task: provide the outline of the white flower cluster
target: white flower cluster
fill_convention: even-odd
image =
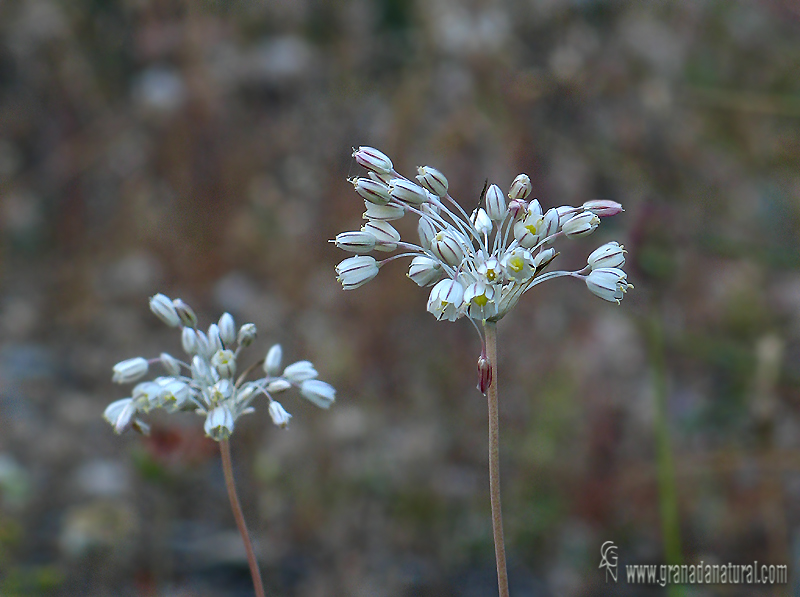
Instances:
[[[204,332],[197,327],[197,318],[193,310],[180,299],[171,300],[161,293],[150,298],[150,308],[156,316],[169,326],[181,329],[182,348],[191,360],[189,364],[164,352],[154,360],[137,357],[120,362],[113,367],[113,382],[124,384],[139,380],[147,373],[150,366],[158,363],[168,374],[135,385],[131,396],[111,403],[104,412],[104,417],[119,434],[131,428],[146,434],[150,428],[136,416],[159,407],[174,411],[194,411],[206,417],[204,428],[207,435],[217,441],[228,438],[232,434],[237,417],[254,411],[251,403],[258,395],[265,395],[269,402],[269,413],[276,426],[287,427],[291,416],[272,396],[295,386],[305,398],[319,407],[328,409],[335,399],[335,390],[330,384],[316,379],[318,374],[312,363],[304,360],[288,365],[281,373],[282,350],[280,344],[272,346],[266,356],[236,378],[237,360],[241,351],[256,339],[256,326],[248,322],[237,330],[232,315],[225,313]],[[244,380],[251,371],[260,368],[266,375],[254,381]]]
[[[559,237],[575,238],[589,235],[599,226],[601,217],[612,216],[624,211],[619,203],[606,200],[588,201],[579,207],[561,206],[544,211],[537,198],[527,202],[532,186],[529,177],[521,173],[513,182],[506,197],[494,183],[485,190],[481,205],[469,216],[448,193],[448,181],[442,173],[428,166],[419,167],[415,182],[397,174],[389,157],[374,148],[360,147],[352,153],[357,162],[368,170],[368,176],[352,179],[356,191],[365,201],[367,222],[360,231],[340,233],[334,241],[338,247],[358,255],[344,260],[336,268],[338,279],[346,290],[357,288],[374,278],[385,263],[400,257],[412,257],[408,275],[419,286],[433,286],[426,308],[437,318],[453,321],[465,315],[476,321],[497,321],[512,309],[523,293],[539,283],[556,277],[567,276],[583,279],[591,292],[605,300],[619,303],[630,285],[621,266],[625,263],[624,248],[616,242],[606,243],[589,255],[586,267],[579,271],[542,272],[558,254],[550,244]],[[401,241],[399,232],[388,222],[402,218],[408,212],[418,217],[418,244]],[[390,252],[403,251],[380,261],[367,254],[373,251]]]

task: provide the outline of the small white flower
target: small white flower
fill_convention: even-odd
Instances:
[[[377,240],[375,236],[369,232],[359,231],[361,232],[344,232],[337,235],[334,242],[338,248],[351,252],[359,254],[364,254],[368,253],[374,249]]]
[[[491,257],[480,263],[477,268],[477,272],[489,283],[501,283],[505,278],[502,266],[496,257]]]
[[[432,290],[427,305],[427,310],[435,316],[438,320],[445,319],[450,321],[454,321],[461,316],[460,308],[463,304],[464,290],[460,282],[450,279],[446,279],[437,283]]]
[[[198,348],[197,335],[195,330],[190,327],[184,327],[182,330],[181,342],[183,348],[186,353],[191,355],[196,354]]]
[[[207,415],[204,427],[205,433],[210,437],[216,441],[220,441],[228,438],[232,434],[234,427],[234,417],[229,407],[225,405],[220,405],[211,410]]]
[[[534,269],[530,252],[519,247],[506,253],[501,262],[507,276],[517,281],[527,281],[534,275]]]
[[[195,380],[203,383],[214,382],[212,371],[207,361],[199,355],[195,355],[192,360],[191,367],[192,378]]]
[[[533,267],[537,270],[541,270],[555,258],[556,254],[555,249],[549,248],[539,252],[534,256],[532,261]]]
[[[498,222],[502,221],[506,218],[507,212],[506,202],[502,192],[498,186],[494,184],[492,184],[487,191],[485,201],[487,214],[491,220]]]
[[[442,277],[443,273],[442,268],[439,262],[425,255],[418,255],[413,258],[407,275],[419,286],[427,286],[436,282]]]
[[[191,391],[187,384],[179,380],[167,377],[164,381],[159,393],[159,399],[162,404],[172,405],[175,410],[181,409],[189,400]]]
[[[420,218],[418,225],[418,233],[420,240],[420,245],[425,249],[429,249],[437,231],[432,222],[426,218]]]
[[[519,174],[512,183],[508,195],[510,199],[526,199],[530,194],[532,190],[532,185],[529,177],[524,174]]]
[[[206,397],[209,405],[215,405],[223,403],[234,394],[234,387],[229,379],[221,379],[208,388]]]
[[[448,182],[446,178],[441,172],[434,168],[427,166],[422,166],[418,168],[418,174],[416,177],[420,185],[435,195],[441,198],[446,196],[448,192]]]
[[[565,235],[570,238],[585,236],[592,233],[600,224],[600,218],[592,212],[586,211],[574,216],[562,224],[562,229]]]
[[[112,382],[122,384],[131,382],[140,378],[146,374],[148,370],[148,361],[140,356],[117,363],[113,368]]]
[[[218,325],[214,323],[209,326],[207,338],[209,344],[208,355],[212,356],[222,349],[223,345]]]
[[[386,205],[390,200],[389,190],[388,185],[380,181],[367,178],[358,178],[352,181],[357,193],[370,203],[378,205]]]
[[[463,300],[467,307],[468,317],[479,321],[493,317],[497,314],[497,305],[494,298],[498,295],[495,286],[479,281],[469,285],[464,292]]]
[[[374,278],[378,273],[379,267],[374,257],[363,255],[352,257],[344,260],[336,266],[337,279],[342,285],[345,290],[349,290],[357,288],[365,284]]]
[[[587,261],[588,265],[593,269],[606,268],[618,268],[625,264],[624,252],[625,253],[624,247],[615,241],[611,241],[599,247],[588,256]]]
[[[114,428],[115,433],[121,434],[131,426],[133,416],[136,414],[137,410],[136,406],[132,398],[126,398],[115,401],[108,405],[104,412],[103,416]]]
[[[146,381],[138,384],[133,388],[132,395],[133,400],[137,403],[138,408],[146,412],[153,408],[161,407],[160,398],[162,388],[161,384],[154,381]]]
[[[211,360],[211,364],[222,378],[230,378],[234,376],[236,372],[236,359],[233,351],[226,349],[221,349],[215,353]]]
[[[220,318],[218,324],[220,337],[225,346],[231,345],[236,339],[236,332],[234,318],[230,313],[225,312]]]
[[[515,222],[513,231],[515,238],[523,248],[532,248],[538,243],[543,227],[544,221],[543,216],[527,213],[522,220]]]
[[[405,214],[405,207],[394,205],[378,205],[367,202],[365,202],[366,210],[363,217],[366,219],[376,221],[393,221],[403,218]]]
[[[540,203],[537,199],[533,199],[528,205],[527,210],[528,214],[536,219],[543,216],[543,211]]]
[[[247,347],[254,341],[257,335],[257,329],[254,323],[246,323],[241,326],[237,335],[237,343],[242,347]]]
[[[375,237],[376,241],[374,248],[379,251],[390,252],[396,249],[396,243],[400,241],[400,234],[392,225],[385,221],[370,221],[361,228],[362,233],[368,233]]]
[[[152,312],[160,319],[170,327],[177,327],[182,322],[172,302],[173,301],[163,294],[159,293],[150,298],[149,305]]]
[[[559,216],[559,227],[563,227],[564,223],[573,217],[582,208],[577,208],[570,206],[560,206],[555,208]]]
[[[167,372],[171,375],[176,376],[180,374],[180,362],[176,359],[167,353],[161,353],[159,359],[161,364]]]
[[[550,208],[545,214],[543,220],[543,226],[541,232],[541,238],[544,239],[553,235],[558,231],[559,227],[560,217],[556,208]]]
[[[627,276],[625,272],[617,268],[599,268],[592,271],[585,279],[586,284],[590,291],[599,297],[610,302],[615,302],[619,304],[628,288],[634,287],[627,283]]]
[[[354,151],[352,155],[360,165],[379,174],[387,174],[392,172],[393,168],[392,161],[384,154],[378,150],[371,147],[362,146]]]
[[[317,406],[321,408],[328,409],[335,400],[335,389],[329,383],[314,379],[302,381],[300,389],[302,395]]]
[[[269,405],[268,410],[274,424],[282,428],[286,428],[288,425],[292,415],[286,411],[282,405],[278,402],[273,400]]]
[[[448,229],[437,233],[432,240],[430,248],[435,257],[447,264],[457,267],[464,258],[465,254],[462,241],[458,234],[454,230]]]
[[[290,389],[292,386],[290,382],[282,378],[279,378],[268,383],[266,387],[266,391],[270,393],[279,393],[286,390]]]
[[[282,359],[282,348],[280,344],[274,344],[269,350],[265,358],[264,365],[264,370],[268,375],[273,376],[279,372]]]
[[[283,377],[291,382],[296,383],[311,379],[316,378],[318,374],[312,363],[306,360],[302,360],[294,363],[284,368]]]

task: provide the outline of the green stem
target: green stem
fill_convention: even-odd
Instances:
[[[248,562],[254,586],[256,597],[265,597],[264,590],[259,568],[244,518],[235,485],[231,456],[230,447],[228,439],[224,439],[219,442],[224,474],[229,498],[234,517],[245,547]]]
[[[490,493],[493,531],[496,559],[499,593],[500,597],[509,597],[509,593],[502,520],[500,477],[499,446],[499,415],[498,392],[497,349],[496,322],[484,321],[484,326],[487,358],[491,368],[490,384],[487,391],[489,430],[489,465]]]
[[[673,457],[669,432],[666,371],[661,324],[658,314],[653,314],[647,324],[647,332],[655,398],[655,427],[660,508],[665,557],[668,564],[677,565],[682,564],[682,559],[679,516]],[[683,587],[670,585],[668,594],[672,596],[684,595]]]

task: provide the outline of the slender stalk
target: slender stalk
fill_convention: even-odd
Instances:
[[[499,597],[508,597],[509,593],[502,520],[499,451],[499,422],[497,352],[496,322],[484,321],[484,325],[487,357],[491,368],[491,379],[487,393],[489,421],[489,468],[492,521],[498,578]]]
[[[228,439],[224,439],[219,442],[224,474],[229,498],[236,523],[244,544],[254,586],[256,597],[265,597],[264,590],[259,568],[244,518],[234,481],[230,447]]]

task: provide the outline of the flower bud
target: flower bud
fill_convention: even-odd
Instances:
[[[539,252],[534,256],[532,261],[533,265],[537,272],[545,268],[557,255],[555,249],[551,248],[543,250]]]
[[[355,253],[361,254],[368,253],[375,248],[376,238],[372,233],[360,231],[362,232],[344,232],[337,235],[334,242],[338,248]]]
[[[578,212],[582,209],[569,206],[560,206],[556,208],[559,218],[559,227],[561,227]]]
[[[400,241],[400,234],[392,225],[384,221],[370,221],[361,228],[362,233],[366,233],[370,234],[376,238],[376,243],[374,247],[376,251],[390,252],[396,249],[396,243]]]
[[[222,405],[216,407],[208,413],[204,426],[204,430],[208,436],[216,441],[220,441],[228,438],[232,434],[234,427],[234,420],[232,412],[228,406]]]
[[[569,238],[579,237],[589,235],[597,228],[600,223],[600,218],[591,212],[586,211],[569,219],[563,224],[562,229],[565,235]]]
[[[191,368],[192,378],[198,381],[206,382],[213,381],[211,371],[206,360],[200,356],[195,355],[192,360]]]
[[[434,168],[427,166],[422,166],[418,168],[418,174],[416,178],[421,186],[435,195],[441,198],[446,196],[448,192],[448,182],[445,176],[439,171]]]
[[[390,159],[385,154],[374,148],[365,146],[361,146],[351,154],[360,165],[379,174],[387,174],[393,171],[393,165]]]
[[[420,287],[427,286],[436,282],[440,279],[443,273],[439,262],[427,256],[420,255],[413,258],[409,269],[408,277]]]
[[[621,204],[617,202],[609,200],[591,200],[584,203],[582,207],[586,210],[591,211],[600,217],[607,217],[616,215],[624,211],[624,210]]]
[[[190,327],[184,327],[182,330],[181,342],[184,350],[187,354],[196,354],[198,347],[197,335],[195,329]]]
[[[624,252],[625,253],[624,247],[620,245],[615,241],[611,241],[599,247],[588,256],[587,261],[588,265],[593,269],[606,268],[618,268],[625,264]]]
[[[544,218],[540,215],[528,214],[521,220],[516,222],[513,229],[514,237],[522,247],[529,248],[535,247],[541,237],[541,233],[544,228]]]
[[[324,409],[328,409],[335,400],[335,389],[329,384],[323,381],[313,379],[302,381],[300,389],[301,394],[307,399],[317,406]]]
[[[352,181],[356,192],[368,202],[377,205],[385,205],[390,201],[389,186],[380,181],[367,178],[357,178]]]
[[[537,218],[543,216],[543,211],[540,203],[537,199],[533,199],[528,205],[527,210],[529,215]]]
[[[432,240],[436,234],[436,229],[430,219],[426,217],[420,217],[417,228],[421,246],[426,249],[430,248]]]
[[[430,248],[435,257],[452,266],[458,266],[464,258],[465,254],[460,240],[454,231],[447,229],[437,233],[432,240]]]
[[[209,349],[208,351],[209,355],[212,355],[223,348],[222,342],[218,325],[216,324],[212,324],[209,326],[208,335]]]
[[[551,208],[546,213],[543,220],[542,239],[550,237],[558,232],[560,218],[556,208]]]
[[[150,298],[149,305],[152,312],[160,319],[170,327],[177,327],[182,322],[172,302],[173,301],[163,294],[159,293]]]
[[[277,375],[280,369],[282,358],[282,348],[280,344],[275,344],[269,349],[264,362],[264,370],[268,375],[273,376]]]
[[[397,205],[378,205],[365,201],[366,211],[363,216],[364,219],[379,221],[392,221],[400,219],[405,215],[405,208]]]
[[[213,353],[211,350],[211,346],[207,336],[202,330],[196,330],[197,346],[197,354],[204,358],[209,358]]]
[[[402,202],[414,205],[418,205],[424,203],[429,200],[426,190],[422,187],[406,179],[396,178],[389,183],[389,189],[391,197]]]
[[[530,194],[532,190],[532,185],[529,177],[525,174],[519,174],[512,183],[508,195],[509,199],[526,199]]]
[[[498,222],[505,219],[507,212],[506,202],[501,190],[497,185],[492,184],[487,191],[485,198],[486,210],[487,214],[491,220]]]
[[[287,412],[279,402],[273,400],[270,403],[268,408],[269,414],[274,424],[282,428],[286,428],[292,415]]]
[[[146,374],[149,366],[147,360],[141,357],[137,357],[117,363],[113,368],[112,382],[122,384],[131,382],[140,378]]]
[[[292,387],[290,382],[284,379],[280,378],[272,381],[268,383],[266,387],[266,391],[272,394],[281,392],[286,390]]]
[[[237,335],[237,343],[242,347],[246,347],[252,344],[257,335],[257,329],[254,323],[246,323],[241,326]]]
[[[220,317],[218,325],[220,337],[221,341],[227,346],[233,343],[236,338],[236,332],[234,319],[231,314],[226,312]]]
[[[282,376],[293,383],[299,383],[311,379],[316,378],[318,374],[312,363],[306,360],[293,363],[285,368]]]
[[[476,388],[485,396],[490,386],[491,386],[493,374],[493,370],[487,357],[482,353],[478,360],[477,365],[479,380]]]
[[[470,219],[477,232],[484,235],[488,235],[492,230],[493,225],[491,220],[483,208],[477,208],[472,214]]]
[[[161,364],[168,373],[173,376],[177,376],[180,375],[180,362],[176,359],[167,353],[161,353],[159,359]]]
[[[173,299],[173,306],[183,325],[194,328],[197,324],[197,318],[190,306],[180,299]]]
[[[219,349],[214,355],[211,360],[211,363],[222,378],[232,378],[236,372],[236,360],[233,351],[226,349]]]
[[[132,398],[125,398],[120,400],[115,401],[108,405],[104,412],[103,416],[114,428],[115,433],[120,434],[130,428],[133,416],[137,413],[136,405]]]
[[[376,276],[380,270],[377,262],[373,257],[364,255],[352,257],[344,260],[336,266],[337,279],[342,285],[344,290],[349,290],[357,288],[365,284]]]

